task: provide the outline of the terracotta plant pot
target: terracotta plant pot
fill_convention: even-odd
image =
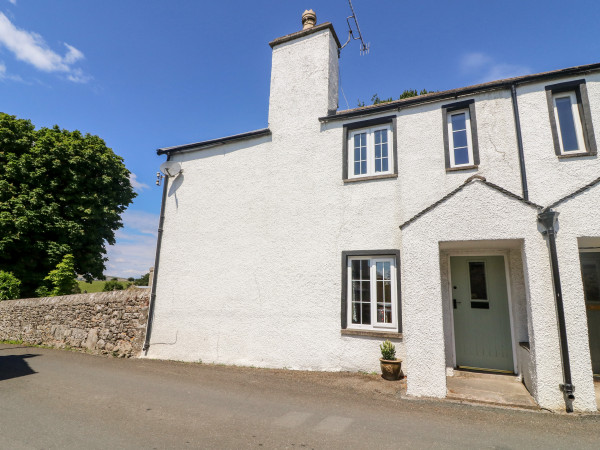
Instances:
[[[392,360],[385,360],[382,358],[380,358],[380,365],[383,378],[387,380],[394,381],[400,379],[401,366],[402,360],[398,359]]]

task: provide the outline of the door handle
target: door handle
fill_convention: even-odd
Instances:
[[[463,303],[459,301],[458,301],[455,299],[453,299],[453,308],[456,309],[457,309],[457,303]]]

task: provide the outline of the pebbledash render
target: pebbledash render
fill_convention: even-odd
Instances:
[[[340,43],[331,24],[307,25],[303,30],[272,41],[272,65],[268,128],[238,135],[158,150],[182,169],[165,180],[157,266],[145,352],[146,357],[303,370],[378,370],[379,344],[387,338],[395,343],[407,380],[407,394],[415,396],[446,397],[446,378],[461,368],[513,374],[522,381],[541,407],[555,410],[596,411],[593,373],[600,373],[600,164],[595,147],[600,129],[600,63],[498,81],[338,112]]]

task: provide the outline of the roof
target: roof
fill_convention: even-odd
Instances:
[[[157,153],[158,155],[175,153],[187,150],[199,150],[227,143],[271,135],[270,129],[266,128],[257,130],[210,140],[176,146],[157,149]]]
[[[353,117],[367,115],[424,103],[473,94],[485,91],[504,89],[510,88],[513,85],[523,84],[573,75],[578,75],[595,71],[600,70],[600,63],[583,65],[551,71],[534,74],[503,79],[465,87],[432,93],[417,96],[376,105],[372,105],[346,110],[338,111],[332,114],[318,118],[322,122],[340,120]]]
[[[483,176],[478,175],[474,175],[466,179],[464,183],[437,201],[421,211],[411,218],[400,225],[400,229],[402,229],[419,218],[431,211],[462,190],[468,185],[474,182],[478,181],[491,188],[505,195],[521,202],[527,205],[541,210],[543,207],[507,190],[493,183],[487,181]]]
[[[325,22],[325,23],[317,25],[316,26],[286,35],[273,40],[269,44],[272,48],[280,44],[302,37],[321,31],[325,29],[329,28],[337,44],[338,48],[341,48],[341,45],[336,33],[331,22]]]

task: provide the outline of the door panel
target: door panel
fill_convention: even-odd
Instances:
[[[590,351],[591,355],[593,373],[600,376],[600,252],[594,252],[590,253],[580,253],[581,268],[586,308],[588,327]]]
[[[503,256],[486,256],[482,257],[451,257],[451,283],[453,304],[456,357],[457,366],[513,372],[514,368],[505,266]]]

